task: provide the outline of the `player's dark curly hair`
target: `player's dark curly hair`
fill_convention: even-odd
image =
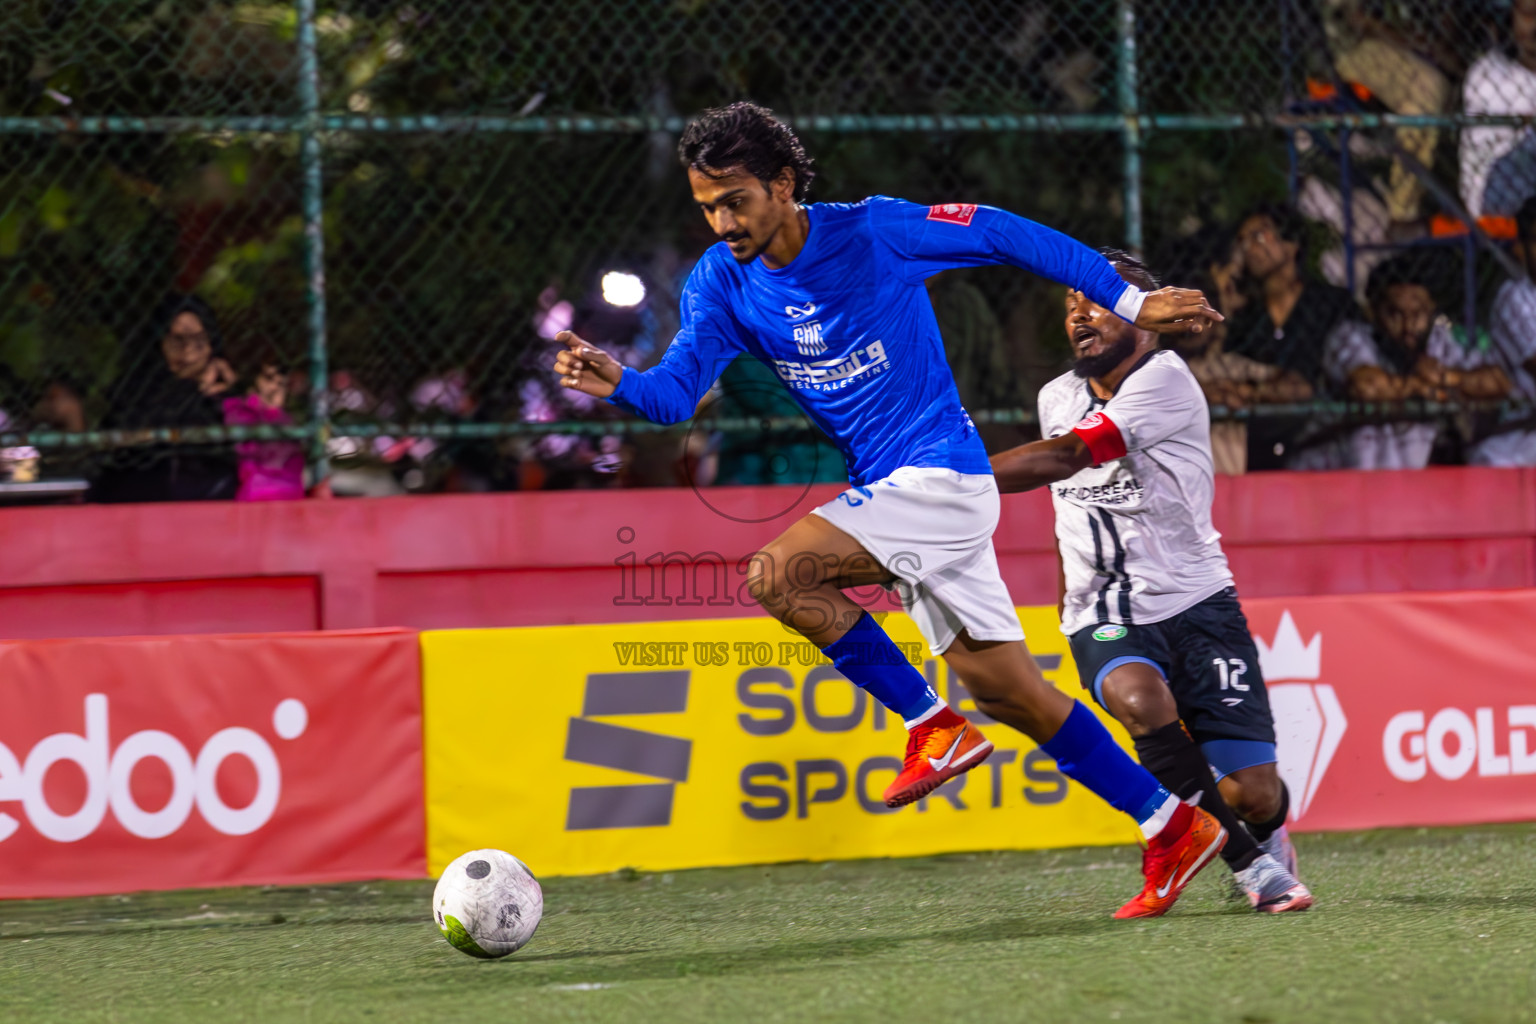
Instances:
[[[1098,250],[1116,269],[1125,280],[1146,291],[1154,291],[1161,287],[1157,277],[1139,258],[1121,249],[1109,247],[1103,247]]]
[[[679,143],[678,156],[683,166],[711,177],[718,177],[735,168],[742,168],[768,186],[786,166],[795,174],[794,200],[803,201],[815,176],[811,161],[793,130],[773,115],[769,109],[749,102],[738,102],[724,107],[709,109],[686,126]]]

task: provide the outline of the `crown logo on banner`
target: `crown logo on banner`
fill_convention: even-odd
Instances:
[[[1265,680],[1315,680],[1321,678],[1321,633],[1316,633],[1309,642],[1304,643],[1290,612],[1286,610],[1282,614],[1273,643],[1268,645],[1261,637],[1254,637],[1260,656],[1260,667]]]
[[[1291,793],[1291,820],[1301,819],[1310,808],[1349,724],[1334,686],[1321,682],[1321,632],[1316,633],[1305,643],[1289,610],[1284,610],[1272,643],[1254,636],[1260,659],[1260,666],[1267,685],[1276,732],[1278,769]]]

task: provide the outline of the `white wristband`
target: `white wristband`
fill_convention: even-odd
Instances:
[[[1123,319],[1133,324],[1135,323],[1145,300],[1149,293],[1133,285],[1128,284],[1115,304],[1113,311]]]

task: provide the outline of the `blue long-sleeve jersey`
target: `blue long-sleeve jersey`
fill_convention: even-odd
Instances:
[[[986,451],[960,401],[923,281],[948,268],[1009,263],[1070,286],[1129,320],[1134,318],[1145,293],[1125,282],[1106,258],[1060,233],[997,208],[964,204],[922,206],[887,197],[873,197],[856,204],[809,204],[809,234],[802,250],[786,267],[771,270],[760,259],[739,265],[723,242],[709,248],[690,275],[681,300],[681,328],[657,366],[643,373],[626,368],[610,401],[650,420],[669,423],[687,419],[727,364],[745,351],[774,369],[800,406],[843,452],[854,485],[881,479],[901,466],[940,467],[973,474],[991,473]]]

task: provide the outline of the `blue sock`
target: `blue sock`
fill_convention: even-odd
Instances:
[[[1148,772],[1115,743],[1110,734],[1087,707],[1075,700],[1073,710],[1054,736],[1039,746],[1056,761],[1059,769],[1070,778],[1080,783],[1117,809],[1129,814],[1141,825],[1152,819],[1171,797],[1170,793]]]
[[[874,619],[866,611],[842,638],[823,648],[823,652],[844,676],[865,690],[887,708],[907,722],[920,718],[941,702],[938,695]]]

